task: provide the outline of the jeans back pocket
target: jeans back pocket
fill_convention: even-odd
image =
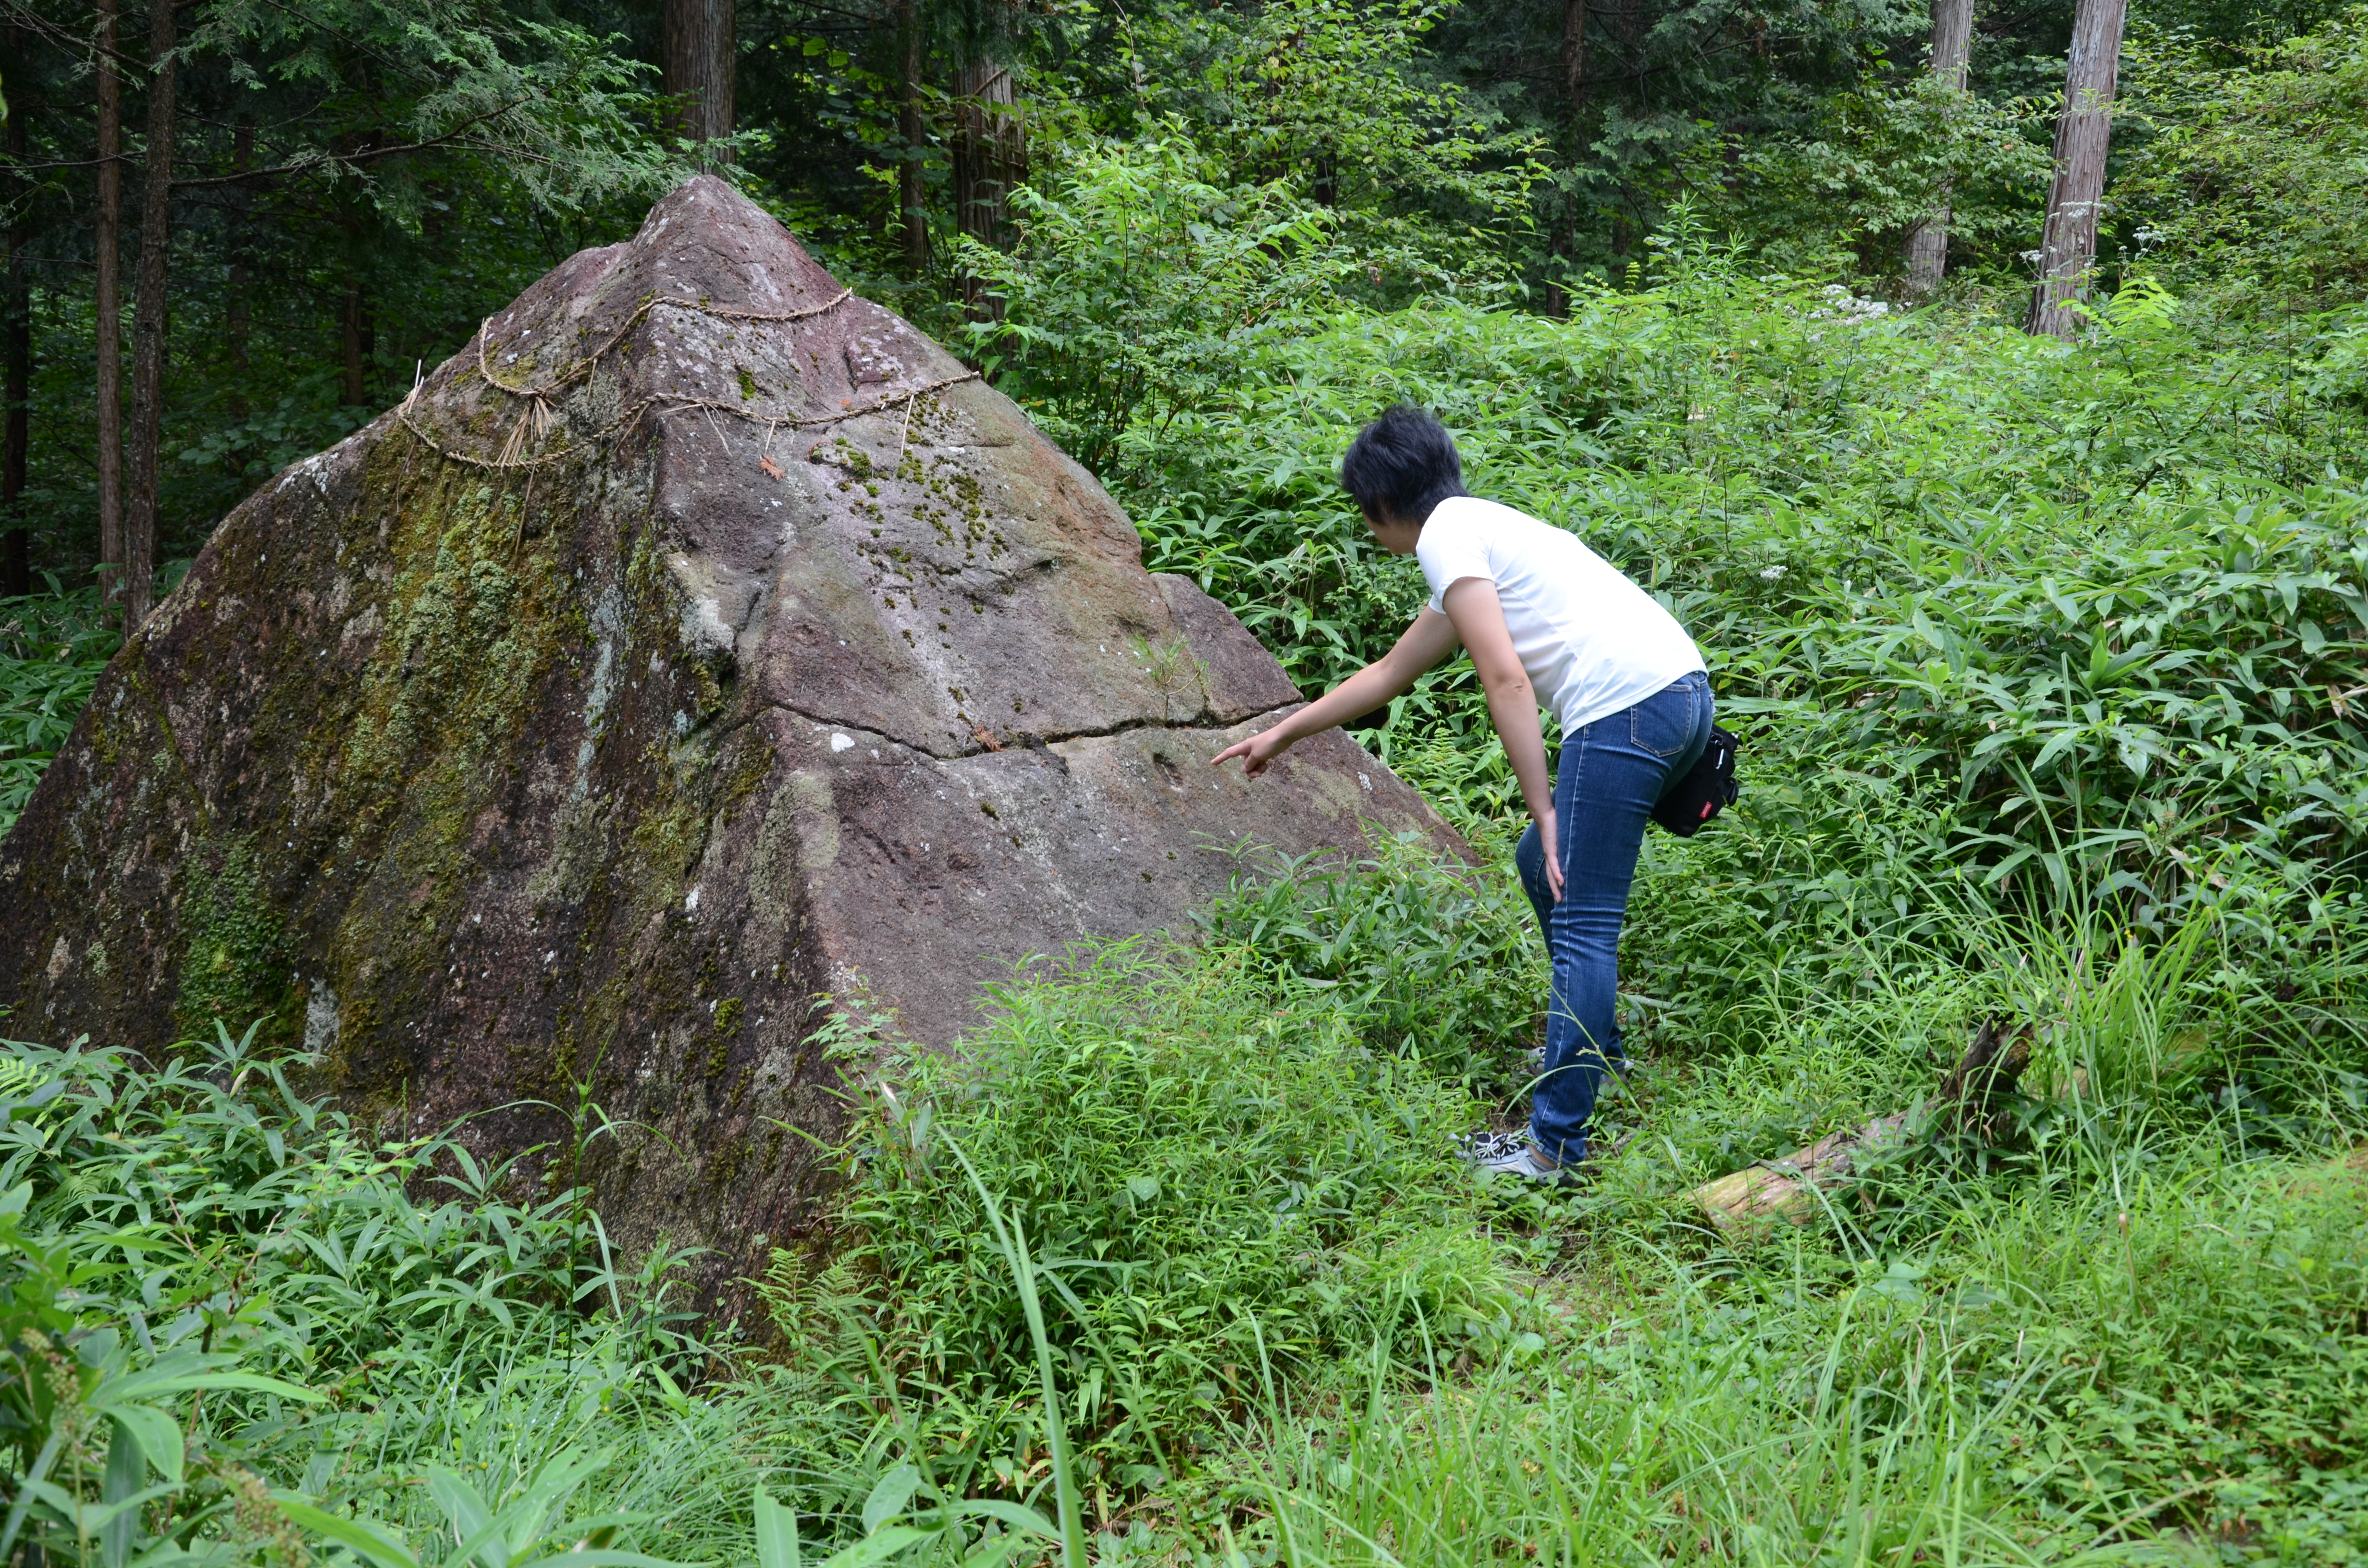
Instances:
[[[1639,749],[1664,759],[1679,756],[1692,744],[1699,717],[1699,704],[1702,696],[1701,681],[1690,676],[1636,704],[1630,711],[1632,743]]]

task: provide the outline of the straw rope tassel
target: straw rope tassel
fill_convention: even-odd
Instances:
[[[522,548],[523,540],[526,536],[533,492],[535,475],[530,471],[528,476],[526,489],[521,502],[520,514],[509,556],[510,563],[515,564]]]

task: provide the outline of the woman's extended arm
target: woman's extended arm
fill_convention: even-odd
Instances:
[[[1546,878],[1555,903],[1561,899],[1563,877],[1553,783],[1546,767],[1536,699],[1532,686],[1512,643],[1495,584],[1485,578],[1465,576],[1450,585],[1443,597],[1448,618],[1469,653],[1487,699],[1491,718],[1543,844]]]
[[[1371,711],[1406,691],[1419,676],[1452,653],[1457,645],[1456,629],[1449,617],[1425,608],[1387,654],[1272,727],[1221,751],[1212,760],[1212,766],[1238,757],[1246,758],[1246,774],[1255,778],[1296,741]],[[1509,644],[1498,614],[1498,633]]]

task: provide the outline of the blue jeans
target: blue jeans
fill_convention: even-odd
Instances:
[[[1693,766],[1708,743],[1713,710],[1707,676],[1696,671],[1642,701],[1564,736],[1554,791],[1564,893],[1558,904],[1548,891],[1541,836],[1534,823],[1520,838],[1515,857],[1525,892],[1537,914],[1553,964],[1543,1076],[1534,1087],[1531,1131],[1546,1155],[1566,1165],[1584,1156],[1587,1129],[1606,1072],[1626,1067],[1617,1028],[1617,947],[1649,812],[1668,786]]]

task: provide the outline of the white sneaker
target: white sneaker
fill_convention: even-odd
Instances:
[[[1463,1153],[1477,1171],[1562,1187],[1576,1185],[1575,1174],[1548,1159],[1526,1130],[1515,1133],[1476,1134],[1466,1141]]]

